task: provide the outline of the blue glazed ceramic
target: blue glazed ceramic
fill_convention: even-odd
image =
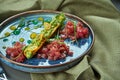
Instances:
[[[85,55],[89,53],[94,43],[94,34],[92,29],[85,21],[78,17],[74,15],[66,13],[64,13],[66,17],[66,19],[64,23],[66,23],[66,21],[71,20],[75,22],[81,21],[84,25],[86,27],[89,29],[89,37],[84,39],[80,39],[79,38],[78,43],[73,42],[71,43],[70,39],[66,39],[64,42],[68,45],[73,52],[74,53],[73,56],[68,56],[64,59],[57,60],[53,61],[51,61],[47,59],[38,59],[34,57],[30,59],[26,60],[22,63],[20,63],[10,60],[9,57],[8,58],[5,51],[5,47],[9,47],[13,45],[13,43],[20,40],[21,37],[22,39],[23,37],[24,41],[23,43],[28,44],[31,40],[30,35],[32,32],[41,33],[39,32],[43,29],[42,25],[42,21],[41,20],[43,19],[48,22],[56,15],[60,13],[62,13],[57,11],[43,10],[37,10],[33,11],[30,11],[21,13],[13,16],[7,19],[0,24],[0,38],[3,37],[6,32],[13,32],[10,29],[11,26],[18,26],[18,25],[22,18],[26,23],[24,25],[25,27],[20,28],[20,33],[16,34],[12,34],[8,37],[7,37],[0,39],[0,45],[1,43],[0,50],[0,59],[1,61],[14,69],[15,69],[27,72],[40,73],[44,73],[55,72],[65,70],[70,68],[79,62],[84,56]],[[26,30],[29,29],[31,30]],[[28,27],[30,28],[27,28]]]

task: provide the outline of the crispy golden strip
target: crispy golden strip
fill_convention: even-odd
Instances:
[[[53,20],[49,23],[44,23],[44,29],[42,30],[40,34],[38,34],[36,38],[32,40],[32,44],[31,42],[28,46],[26,46],[24,50],[24,54],[28,60],[29,59],[32,58],[36,53],[43,45],[46,41],[46,40],[50,38],[54,33],[61,25],[62,24],[63,24],[64,19],[65,21],[65,15],[61,13],[61,14],[56,15],[54,19],[51,19]]]

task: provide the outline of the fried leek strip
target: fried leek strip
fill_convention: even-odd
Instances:
[[[65,15],[61,13],[61,14],[56,15],[52,20],[50,23],[45,22],[44,25],[44,29],[39,33],[41,34],[38,34],[36,38],[32,40],[32,42],[28,45],[26,46],[24,50],[24,54],[28,60],[29,59],[32,58],[36,53],[43,45],[47,40],[48,39],[52,36],[57,29],[62,25],[65,19]]]

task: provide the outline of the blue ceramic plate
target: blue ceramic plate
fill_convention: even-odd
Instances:
[[[60,71],[68,69],[78,63],[83,57],[85,55],[90,51],[93,45],[94,41],[94,34],[92,29],[91,28],[85,21],[78,17],[67,13],[64,13],[66,17],[66,21],[65,19],[64,23],[69,20],[76,22],[81,21],[84,25],[85,28],[86,26],[89,30],[89,36],[87,38],[81,39],[78,40],[78,43],[71,43],[71,40],[67,39],[64,42],[71,48],[69,49],[73,51],[73,56],[68,56],[64,59],[57,60],[53,61],[51,61],[47,59],[38,59],[33,57],[33,58],[26,60],[22,63],[20,63],[10,60],[6,55],[5,48],[8,47],[12,46],[14,42],[19,41],[21,38],[25,40],[24,41],[23,43],[28,44],[31,40],[30,35],[32,32],[41,33],[39,32],[43,29],[42,24],[42,19],[47,22],[51,21],[52,18],[56,15],[60,13],[62,13],[61,12],[45,10],[36,10],[34,11],[30,11],[21,13],[13,16],[7,19],[1,23],[0,28],[0,44],[1,44],[0,49],[0,59],[2,62],[15,69],[27,72],[39,73],[54,72]],[[19,34],[16,33],[16,35],[14,34],[10,35],[9,37],[1,38],[5,36],[5,34],[7,35],[8,32],[12,32],[13,31],[9,28],[12,26],[18,26],[18,25],[22,19],[25,23],[24,24],[25,26],[21,28],[20,29],[20,33],[18,32]]]

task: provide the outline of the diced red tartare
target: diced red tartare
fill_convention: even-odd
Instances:
[[[6,52],[7,54],[10,58],[11,59],[17,62],[22,62],[26,59],[23,53],[22,49],[25,45],[19,42],[15,42],[13,46],[14,47],[7,47]]]
[[[74,52],[70,51],[69,46],[66,45],[63,40],[53,40],[55,41],[51,42],[48,44],[44,46],[38,51],[37,58],[45,58],[51,60],[56,60],[66,58],[66,56],[71,56],[74,54],[72,53]]]
[[[88,28],[84,27],[83,23],[82,22],[78,22],[76,25],[74,22],[70,21],[68,21],[65,26],[65,27],[60,33],[62,39],[64,39],[71,38],[69,39],[73,40],[81,38],[87,38],[89,34],[89,32]]]

